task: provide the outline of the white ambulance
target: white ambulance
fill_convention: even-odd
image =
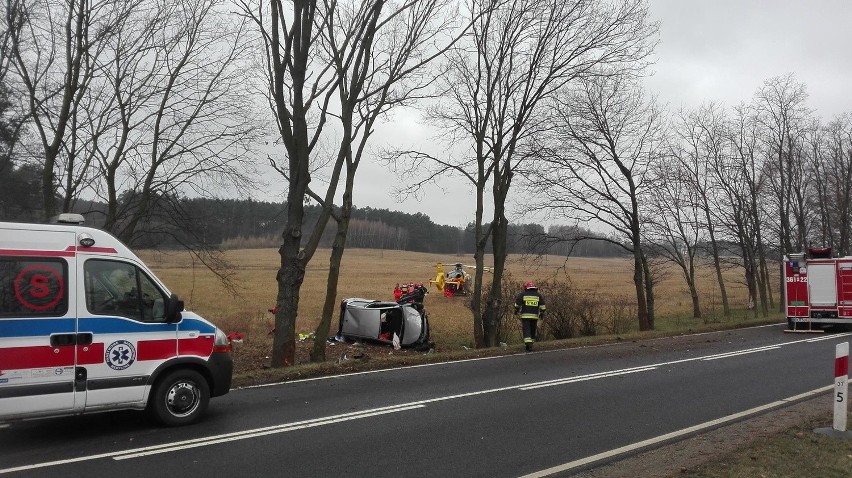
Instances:
[[[82,226],[83,216],[63,213],[56,224],[31,224],[0,222],[0,421],[125,409],[148,409],[161,423],[171,426],[193,423],[203,415],[210,398],[228,393],[233,369],[230,344],[223,331],[191,312],[182,311],[184,304],[159,281],[135,254],[117,239],[104,231]]]

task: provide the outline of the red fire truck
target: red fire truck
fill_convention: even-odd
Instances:
[[[785,292],[786,314],[789,331],[821,331],[823,325],[852,325],[852,256],[842,257],[832,257],[832,248],[811,248],[805,253],[790,254],[784,258],[786,283]]]

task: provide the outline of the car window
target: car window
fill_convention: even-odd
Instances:
[[[144,322],[165,322],[165,295],[147,275],[135,265],[123,262],[91,259],[87,261],[84,268],[85,272],[86,304],[89,311],[94,314],[120,316]]]
[[[67,263],[63,259],[26,257],[28,258],[0,258],[0,317],[57,317],[64,316],[68,309]]]

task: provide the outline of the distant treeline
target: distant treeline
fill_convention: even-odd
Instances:
[[[231,248],[278,247],[285,223],[286,204],[242,199],[218,199],[196,198],[180,200],[181,210],[150,211],[142,228],[143,232],[126,241],[137,247],[169,248],[197,244],[203,244]],[[389,249],[431,253],[470,254],[474,251],[472,223],[465,228],[436,224],[426,215],[366,207],[354,209],[349,228],[347,248]],[[518,224],[509,226],[510,238],[509,252],[515,254],[535,254],[545,251],[551,254],[593,257],[611,257],[625,254],[624,250],[612,243],[588,239],[572,245],[566,239],[573,237],[596,236],[592,232],[579,228],[560,226],[546,229],[540,224]],[[106,205],[100,202],[78,200],[72,209],[86,216],[86,225],[102,228]],[[305,209],[304,231],[310,230],[319,218],[320,206],[308,205]],[[38,221],[39,211],[33,210],[30,214],[18,209],[18,214],[8,215],[0,220]],[[331,220],[325,231],[320,247],[330,247],[336,225]],[[163,202],[172,205],[176,201]]]
[[[347,238],[347,247],[356,248],[401,250],[434,253],[470,254],[474,251],[472,223],[464,228],[434,223],[428,215],[365,207],[354,208]],[[185,201],[191,217],[201,219],[195,224],[205,241],[228,248],[277,247],[285,222],[285,203],[276,203],[230,199],[215,200],[207,199],[193,199]],[[560,238],[565,239],[568,229],[561,227],[547,230],[539,224],[510,225],[510,254],[535,254],[544,250],[552,254],[567,255],[570,247],[564,241],[548,244],[546,232],[558,230]],[[570,251],[573,256],[607,257],[626,254],[619,246],[601,241],[581,241]],[[320,206],[310,205],[305,208],[304,230],[310,230],[316,222],[320,212]],[[330,247],[336,227],[332,220],[325,230],[320,247]],[[576,236],[594,236],[590,231],[576,229]]]

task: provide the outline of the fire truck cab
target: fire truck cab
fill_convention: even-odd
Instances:
[[[148,409],[161,423],[171,426],[193,423],[203,415],[210,398],[228,393],[232,376],[231,344],[221,330],[202,318],[183,309],[185,304],[167,289],[134,253],[115,237],[101,230],[82,226],[82,215],[62,214],[58,224],[31,224],[0,222],[0,421],[125,409]]]
[[[814,325],[820,331],[824,325],[839,325],[852,326],[852,257],[832,257],[832,248],[810,248],[807,252],[791,254],[784,257],[786,314],[789,330],[794,331],[815,330]]]

